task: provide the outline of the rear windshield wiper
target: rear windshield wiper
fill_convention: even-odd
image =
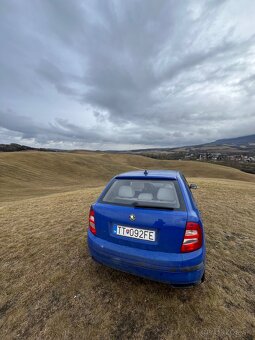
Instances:
[[[131,205],[135,207],[146,208],[161,209],[173,210],[176,208],[166,206],[162,206],[154,205],[147,204],[143,202],[136,202],[132,203],[133,204]]]

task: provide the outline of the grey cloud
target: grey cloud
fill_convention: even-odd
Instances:
[[[0,37],[8,36],[7,48],[0,58],[0,65],[4,66],[5,80],[0,80],[0,88],[6,97],[3,108],[10,107],[14,112],[2,113],[3,121],[0,125],[7,131],[18,131],[24,138],[44,142],[48,140],[72,143],[91,143],[91,147],[113,143],[117,145],[158,145],[167,146],[207,141],[236,134],[252,133],[251,128],[254,118],[254,88],[255,30],[244,30],[231,13],[233,6],[238,6],[235,2],[214,0],[205,2],[197,1],[184,2],[175,0],[105,1],[65,1],[61,0],[27,1],[24,9],[14,0],[4,0],[4,15],[0,21]],[[251,7],[244,20],[252,20],[255,9],[251,0],[245,0]],[[46,112],[48,107],[55,105],[55,116]],[[72,103],[77,111],[75,123],[73,119]],[[22,53],[13,57],[13,46]],[[12,25],[18,17],[17,32]],[[242,121],[242,117],[250,121],[249,125]],[[76,119],[80,115],[81,125]],[[13,99],[8,93],[14,92]]]
[[[78,92],[76,88],[72,87],[72,84],[81,83],[81,79],[79,77],[60,70],[58,66],[51,63],[50,61],[46,60],[42,60],[38,66],[36,70],[37,73],[41,75],[44,79],[53,85],[56,89],[58,91],[66,95],[77,97],[79,97],[80,93]]]
[[[20,116],[13,112],[4,112],[0,111],[0,126],[10,133],[7,133],[15,136],[15,131],[22,138],[26,140],[32,139],[39,143],[46,144],[50,143],[57,146],[61,141],[73,148],[77,146],[87,145],[92,144],[96,149],[100,145],[105,149],[109,148],[108,146],[113,144],[154,146],[169,146],[169,139],[173,146],[188,144],[190,140],[195,144],[202,140],[206,141],[211,132],[210,130],[202,127],[198,128],[200,137],[190,129],[182,130],[176,130],[170,126],[168,131],[149,126],[142,129],[138,126],[127,126],[121,129],[114,127],[111,131],[107,131],[101,126],[80,127],[64,119],[57,119],[53,122],[45,125],[36,123],[30,118],[24,116]],[[239,131],[242,127],[239,124]]]
[[[72,142],[73,140],[81,142],[82,141],[86,143],[93,142],[98,139],[104,142],[97,131],[92,128],[82,128],[73,124],[69,122],[64,119],[57,119],[53,122],[45,125],[36,123],[33,119],[25,116],[20,116],[12,112],[0,112],[0,123],[1,127],[7,130],[20,133],[25,139],[34,138],[40,141],[59,141],[63,140]]]
[[[173,81],[174,78],[218,57],[237,52],[241,54],[245,49],[252,45],[253,37],[246,40],[237,42],[231,41],[232,26],[226,30],[220,40],[211,49],[204,45],[194,49],[192,40],[196,40],[195,34],[200,26],[204,27],[205,23],[202,19],[192,26],[192,21],[188,16],[187,10],[182,4],[170,1],[162,1],[160,6],[153,1],[146,1],[137,6],[127,5],[127,14],[123,16],[123,8],[114,6],[112,2],[106,2],[96,7],[98,19],[100,23],[87,20],[81,26],[84,30],[84,35],[81,40],[87,48],[85,52],[85,58],[88,63],[88,67],[84,73],[84,85],[86,89],[81,96],[81,101],[108,111],[112,121],[129,121],[130,119],[139,121],[145,117],[155,117],[156,111],[159,125],[162,117],[158,105],[163,100],[168,107],[172,107],[166,98],[155,98],[153,92],[160,86]],[[54,80],[58,90],[70,95],[79,94],[67,86],[68,80],[61,72],[57,72]],[[207,16],[218,8],[219,2],[209,2],[205,12]],[[154,65],[158,62],[157,58],[163,58],[161,64],[166,66],[158,70]],[[165,46],[168,46],[169,54],[161,56]],[[74,17],[79,21],[81,17],[77,18],[75,14],[77,10],[74,6]],[[69,81],[75,81],[74,77],[69,74]],[[77,20],[74,24],[74,34],[76,31]],[[78,81],[82,88],[81,79],[76,77]],[[63,17],[65,17],[65,6],[63,6]],[[85,10],[83,18],[87,19]],[[194,78],[189,81],[197,82]],[[189,23],[193,29],[189,30]],[[178,22],[179,29],[175,28]],[[132,25],[129,18],[133,19]],[[184,38],[180,39],[182,33]],[[221,65],[220,69],[225,70]]]

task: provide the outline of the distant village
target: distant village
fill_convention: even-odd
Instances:
[[[187,153],[184,157],[184,159],[200,160],[211,161],[225,161],[244,162],[248,162],[250,163],[255,162],[255,156],[251,156],[240,154],[226,154],[218,152],[213,152],[211,153],[206,152],[202,153]]]

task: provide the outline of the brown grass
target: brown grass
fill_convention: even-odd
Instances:
[[[64,154],[54,154],[56,161],[44,154],[44,163],[38,164],[27,178],[27,187],[24,183],[20,194],[16,196],[12,180],[17,181],[17,170],[2,176],[6,194],[9,185],[11,194],[7,197],[1,191],[0,224],[0,261],[1,265],[0,278],[0,339],[20,338],[25,339],[157,339],[187,339],[194,338],[219,339],[251,339],[254,334],[254,276],[255,272],[254,259],[255,183],[250,182],[251,176],[241,173],[240,177],[247,176],[248,181],[199,178],[195,179],[200,188],[195,194],[203,214],[207,238],[207,279],[204,284],[192,289],[177,290],[166,285],[146,280],[113,270],[95,263],[89,257],[86,242],[87,215],[90,204],[96,199],[102,188],[94,186],[104,183],[105,178],[98,177],[102,170],[96,167],[96,158],[105,159],[107,177],[113,171],[123,171],[125,167],[137,167],[131,156],[120,155],[120,167],[103,155],[91,154],[91,172],[96,174],[90,178],[87,172],[85,177],[82,172],[77,177],[84,179],[79,190],[52,194],[42,197],[33,183],[41,182],[35,174],[41,175],[43,188],[47,183],[47,175],[52,182],[52,175],[56,169],[49,170],[50,164],[59,162],[55,183],[60,183],[58,176],[65,177],[66,188],[56,186],[56,190],[77,189],[73,173],[65,168]],[[5,164],[13,167],[18,158],[14,154],[15,162],[9,154],[9,160]],[[189,174],[193,174],[193,162],[184,162],[185,167],[191,164]],[[24,162],[24,168],[33,169],[27,158]],[[231,169],[233,177],[237,176],[237,170]],[[157,161],[149,160],[157,167]],[[18,156],[19,164],[22,160],[22,156]],[[116,161],[118,156],[110,156]],[[147,157],[141,167],[148,162]],[[218,166],[215,171],[218,175]],[[144,159],[139,157],[140,162]]]
[[[12,153],[0,153],[0,202],[47,195],[51,193],[63,192],[102,185],[117,173],[144,168],[153,169],[178,169],[183,171],[187,176],[196,177],[223,178],[254,182],[254,175],[244,173],[236,169],[228,167],[195,161],[179,161],[157,160],[137,155],[95,153],[91,152],[75,153],[20,152],[19,152]]]

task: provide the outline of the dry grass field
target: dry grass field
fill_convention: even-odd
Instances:
[[[131,155],[111,155],[99,153],[46,153],[29,152],[0,154],[0,324],[0,339],[178,339],[253,339],[255,332],[254,314],[255,310],[254,259],[255,224],[255,177],[233,169],[206,163],[178,161],[162,161]],[[199,189],[194,192],[203,215],[207,241],[207,278],[204,284],[191,289],[173,289],[167,285],[149,281],[110,269],[95,263],[90,259],[86,242],[87,216],[90,205],[97,197],[106,181],[116,173],[134,168],[180,168],[190,180],[198,183]]]
[[[62,192],[103,185],[112,177],[117,173],[140,168],[157,169],[181,169],[187,176],[196,177],[221,178],[254,182],[254,176],[228,167],[206,163],[193,162],[189,161],[166,161],[155,160],[147,157],[124,154],[109,154],[92,152],[74,153],[18,152],[12,153],[0,153],[0,202],[47,195],[53,193]]]

